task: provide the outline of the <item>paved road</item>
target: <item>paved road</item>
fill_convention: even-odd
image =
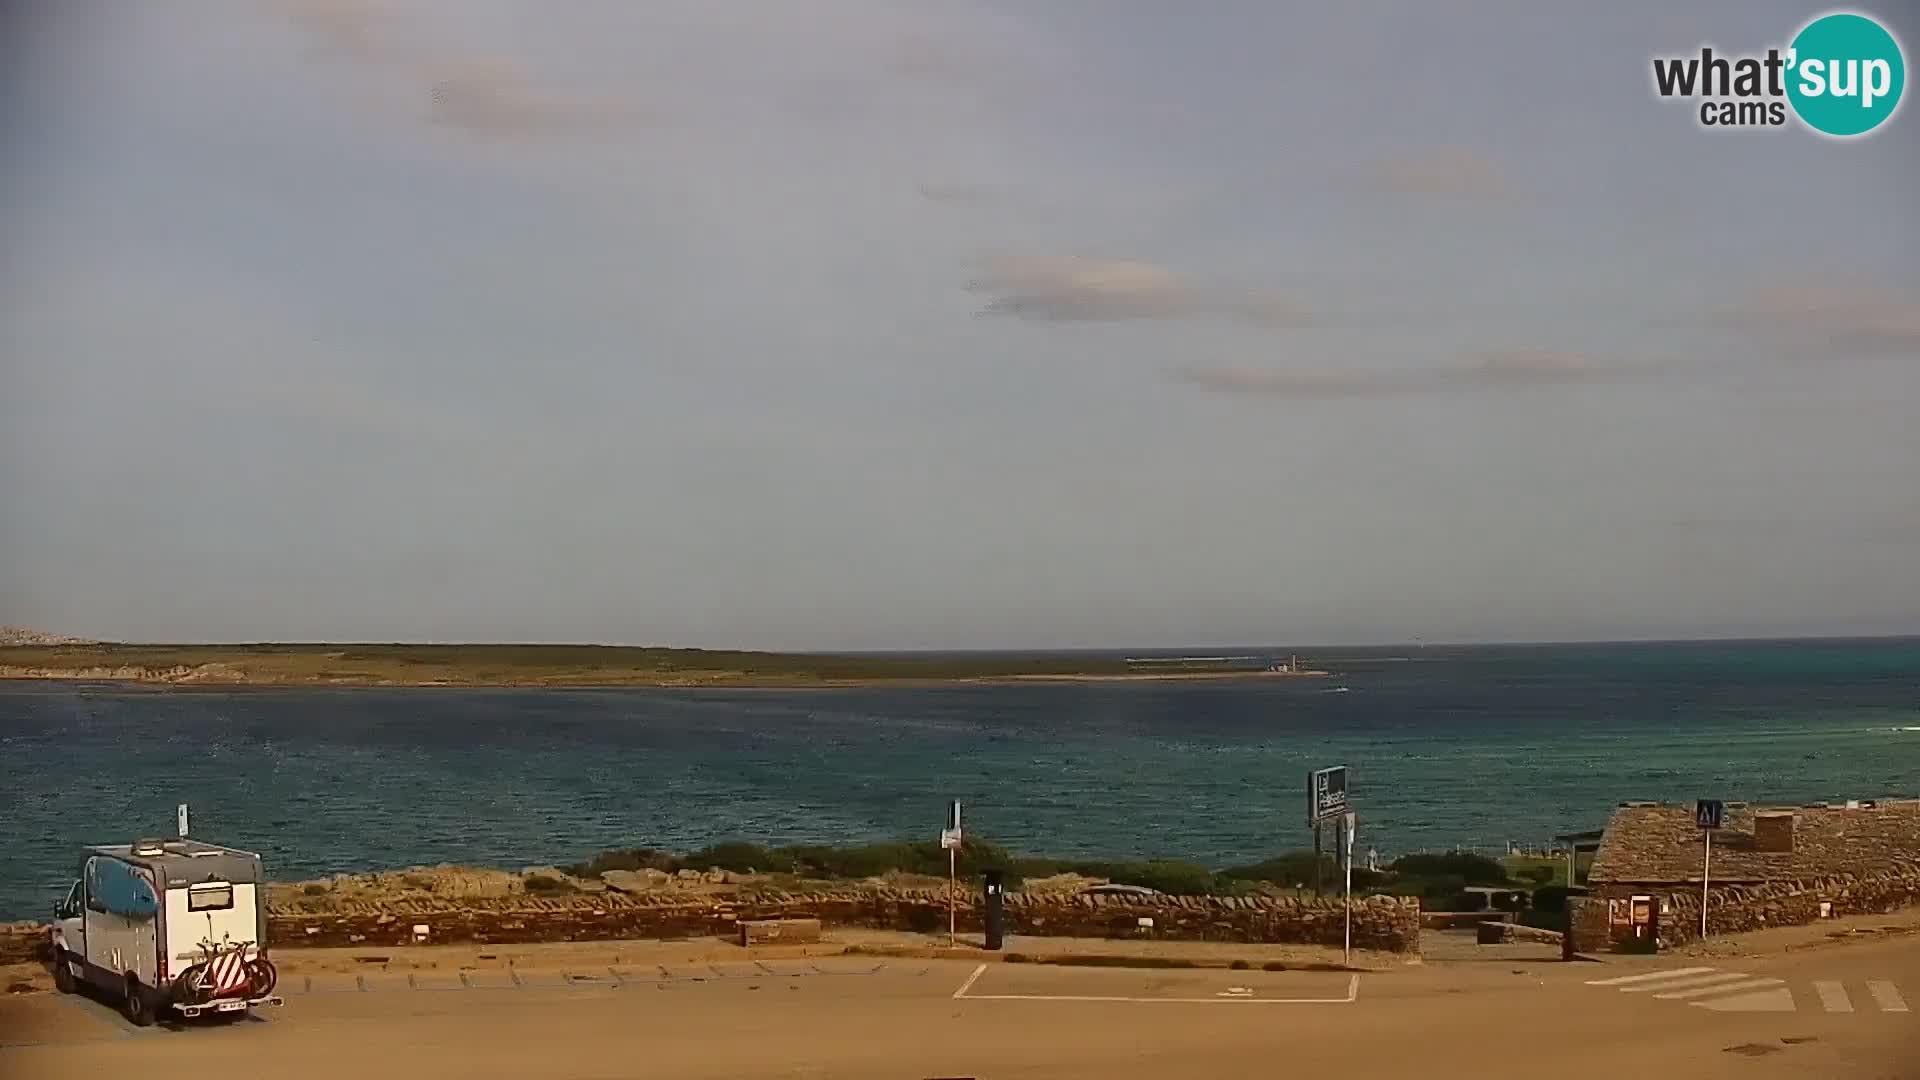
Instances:
[[[1875,984],[1891,985],[1905,1003],[1920,1003],[1920,940],[1833,949],[1728,968],[1681,960],[1634,965],[1480,964],[1436,965],[1361,976],[1306,972],[1075,969],[945,961],[834,959],[484,973],[303,977],[282,988],[289,1004],[257,1020],[176,1030],[131,1028],[98,1002],[43,994],[0,1001],[0,1074],[9,1080],[93,1073],[159,1078],[216,1075],[227,1069],[291,1078],[428,1077],[605,1078],[658,1075],[693,1078],[814,1077],[856,1080],[1269,1076],[1321,1070],[1355,1076],[1487,1076],[1524,1063],[1526,1072],[1605,1077],[1663,1068],[1694,1077],[1844,1076],[1858,1080],[1914,1080],[1920,1076],[1920,1013],[1895,1011]],[[1710,1009],[1705,1004],[1785,989],[1792,1009]],[[1842,986],[1850,1009],[1838,1009],[1833,985]]]

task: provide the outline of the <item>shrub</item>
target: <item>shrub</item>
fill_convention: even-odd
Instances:
[[[1285,962],[1277,960],[1272,960],[1265,962],[1262,966],[1262,970],[1273,972],[1288,970]]]
[[[1208,895],[1213,893],[1215,886],[1213,873],[1207,868],[1193,864],[1170,860],[1152,860],[1147,862],[1118,864],[1105,868],[1112,872],[1105,874],[1114,883],[1140,886],[1175,895]]]
[[[1521,870],[1520,875],[1524,880],[1540,885],[1544,885],[1552,881],[1556,875],[1556,871],[1553,867],[1542,865],[1533,865]]]
[[[737,841],[729,841],[703,848],[675,860],[673,868],[703,870],[716,868],[739,873],[755,870],[790,870],[791,860],[783,867],[777,854],[759,845]]]
[[[1509,883],[1506,871],[1499,861],[1486,856],[1468,852],[1405,855],[1391,863],[1391,870],[1404,877],[1432,878],[1453,877],[1463,879],[1466,884],[1494,886]]]
[[[1314,882],[1315,855],[1311,852],[1297,850],[1258,863],[1221,870],[1218,876],[1223,879],[1262,882],[1288,887],[1310,888]],[[1338,860],[1334,855],[1323,853],[1319,858],[1322,886],[1336,893],[1341,889],[1344,879]],[[1353,886],[1356,891],[1377,887],[1385,880],[1386,875],[1357,866],[1353,868]]]
[[[1557,913],[1566,911],[1566,900],[1570,890],[1566,886],[1554,885],[1552,886],[1543,886],[1534,890],[1532,896],[1532,906],[1535,911]]]
[[[1229,966],[1233,970],[1248,970],[1251,966],[1249,962],[1243,959],[1234,959]]]
[[[579,863],[563,868],[571,875],[583,878],[593,878],[608,870],[638,871],[648,869],[670,872],[676,869],[675,858],[669,853],[650,848],[634,848],[621,850],[604,851],[595,855],[585,863]]]
[[[318,896],[326,894],[329,890],[327,885],[320,883],[309,883],[303,887],[302,893],[307,896]]]

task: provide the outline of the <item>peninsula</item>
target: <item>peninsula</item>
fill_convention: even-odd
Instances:
[[[1066,653],[913,653],[867,654],[785,653],[598,645],[480,644],[144,644],[97,642],[0,645],[0,679],[106,681],[164,685],[472,687],[751,687],[780,688],[916,684],[1145,681],[1293,678],[1327,675],[1294,662],[1245,657],[1142,658]]]

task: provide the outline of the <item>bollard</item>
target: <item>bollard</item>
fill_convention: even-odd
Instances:
[[[1002,949],[1004,937],[1004,871],[992,869],[985,871],[985,925],[984,948],[990,952]]]

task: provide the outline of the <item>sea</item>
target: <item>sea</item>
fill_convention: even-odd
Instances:
[[[66,889],[83,846],[173,833],[176,804],[190,804],[191,835],[260,852],[280,880],[448,862],[514,867],[565,862],[618,846],[687,849],[728,838],[778,844],[937,838],[950,799],[961,800],[966,830],[1024,853],[1117,858],[1175,857],[1225,867],[1311,846],[1306,787],[1310,769],[1346,765],[1360,853],[1544,845],[1560,832],[1599,828],[1620,801],[1713,798],[1796,803],[1920,794],[1920,638],[1904,639],[1296,650],[1328,678],[779,690],[683,689],[221,689],[36,682],[0,684],[0,920],[41,917]]]

